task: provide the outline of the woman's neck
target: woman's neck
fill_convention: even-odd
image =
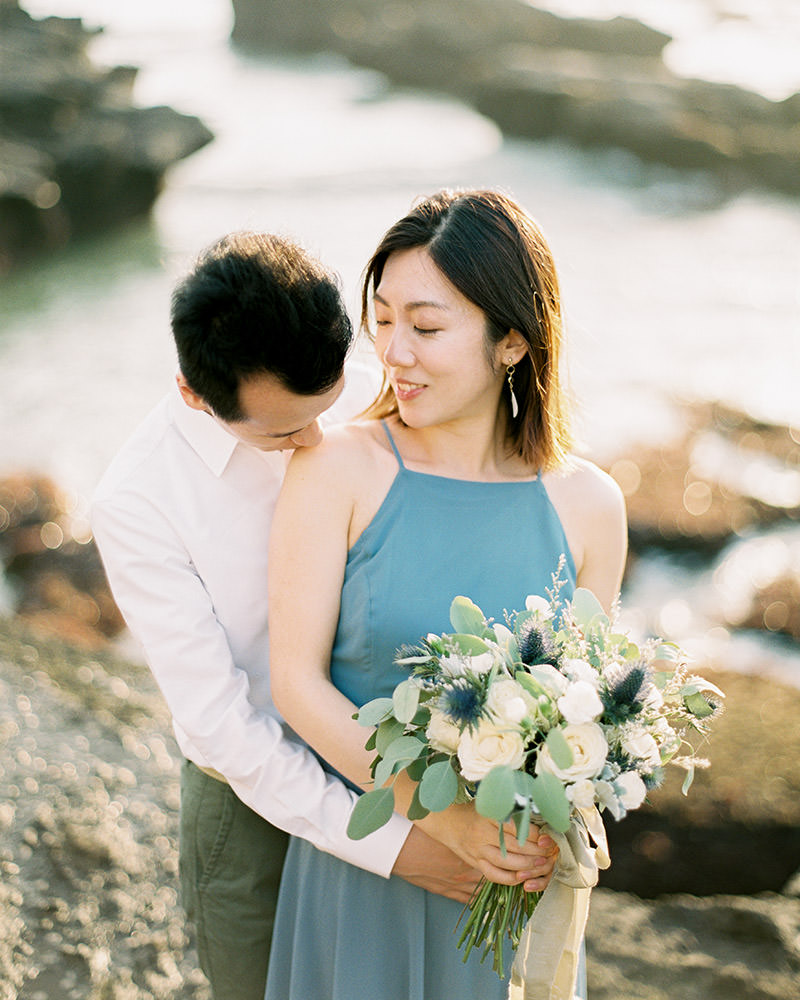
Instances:
[[[483,420],[462,420],[420,428],[412,428],[400,423],[399,418],[392,428],[405,463],[412,470],[454,478],[477,481],[499,481],[529,478],[537,471],[529,468],[509,448],[505,425],[499,421],[490,423]]]

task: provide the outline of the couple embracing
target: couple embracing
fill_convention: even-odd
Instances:
[[[498,621],[527,594],[544,593],[561,563],[566,599],[577,584],[590,588],[608,608],[618,592],[625,556],[624,508],[618,489],[594,466],[570,455],[566,408],[560,376],[562,317],[557,275],[543,234],[519,204],[495,191],[440,192],[419,203],[386,233],[365,269],[361,317],[383,371],[383,384],[372,402],[359,391],[357,366],[347,361],[352,331],[334,276],[290,241],[265,234],[233,233],[207,250],[173,293],[172,323],[179,364],[176,389],[146,419],[109,468],[94,497],[93,527],[115,597],[166,698],[183,755],[180,858],[182,901],[196,927],[200,959],[216,1000],[499,1000],[509,988],[475,952],[464,964],[453,929],[479,877],[541,891],[558,865],[555,844],[534,826],[525,843],[500,852],[497,826],[464,803],[411,823],[405,816],[414,788],[400,776],[395,786],[397,811],[388,825],[360,841],[345,832],[357,795],[370,785],[371,754],[353,714],[361,704],[391,692],[403,674],[394,661],[396,649],[426,634],[447,630],[451,598],[465,592]],[[580,960],[574,994],[585,998],[585,966]],[[319,419],[334,414],[323,435]]]

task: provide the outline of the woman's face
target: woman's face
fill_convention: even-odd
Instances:
[[[486,335],[487,320],[484,312],[460,293],[441,272],[424,248],[416,248],[391,254],[385,264],[380,282],[373,295],[376,328],[375,349],[396,395],[401,419],[411,427],[424,427],[460,418],[496,414],[503,383],[502,344],[495,349],[496,365],[494,371],[487,358]]]

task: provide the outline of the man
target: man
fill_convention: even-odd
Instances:
[[[186,761],[182,772],[180,869],[183,903],[196,926],[199,958],[217,1000],[262,1000],[276,898],[288,831],[351,863],[384,876],[396,874],[432,890],[466,900],[477,873],[400,816],[366,840],[351,841],[345,831],[355,796],[284,730],[271,703],[267,659],[267,556],[270,521],[286,465],[281,451],[314,445],[322,438],[318,418],[340,398],[352,330],[335,279],[289,240],[263,234],[241,233],[225,237],[207,250],[173,294],[172,325],[180,367],[176,390],[156,407],[117,456],[98,487],[92,507],[93,529],[117,603],[143,650],[171,711],[176,738]],[[545,882],[553,863],[548,858],[535,872]],[[297,608],[297,629],[314,608]]]

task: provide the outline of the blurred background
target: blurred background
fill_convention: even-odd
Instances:
[[[21,846],[0,854],[11,888],[0,890],[0,997],[205,997],[175,902],[176,760],[164,709],[104,587],[86,519],[91,492],[118,447],[169,386],[175,367],[168,322],[170,291],[200,249],[231,229],[265,229],[292,235],[338,271],[355,318],[361,269],[383,232],[420,197],[446,186],[501,187],[522,202],[547,233],[561,276],[580,450],[614,475],[629,501],[631,551],[622,602],[625,626],[680,641],[702,665],[724,672],[730,696],[709,782],[686,801],[666,790],[654,809],[620,824],[608,885],[647,897],[677,891],[701,894],[778,892],[800,861],[800,418],[800,20],[797,0],[552,0],[537,4],[530,26],[513,0],[337,0],[177,0],[111,4],[102,0],[23,0],[24,25],[15,0],[0,0],[0,703],[19,714],[0,718],[0,736],[11,734],[14,765],[0,766],[0,828],[19,832]],[[590,985],[596,998],[797,996],[791,987],[772,993],[752,968],[785,969],[794,985],[800,960],[785,928],[798,921],[799,883],[779,916],[745,917],[761,905],[727,903],[713,920],[704,904],[648,916],[598,897],[604,932],[590,938]],[[720,932],[718,942],[698,945],[728,969],[748,940],[763,948],[720,994],[699,971],[690,985],[679,977],[686,940],[667,946],[626,993],[628,928],[651,920]],[[56,919],[55,893],[97,901]],[[136,982],[103,972],[120,948]],[[83,20],[49,27],[34,44],[30,22],[52,17]],[[64,986],[64,955],[83,955],[70,981]],[[109,921],[99,921],[111,883],[116,894]],[[47,844],[51,862],[36,861],[38,844]],[[43,871],[54,887],[39,900]],[[614,948],[623,972],[611,977]],[[57,146],[67,165],[52,166]]]
[[[633,548],[626,602],[640,627],[711,647],[744,669],[776,670],[795,680],[800,617],[794,610],[798,542],[791,528],[800,504],[800,397],[796,388],[800,365],[800,106],[790,102],[800,86],[800,10],[792,0],[554,0],[539,7],[564,18],[607,19],[623,13],[665,33],[632,44],[653,49],[647,58],[613,52],[620,39],[587,46],[608,51],[558,63],[532,80],[506,37],[495,60],[489,31],[481,45],[506,76],[473,86],[485,54],[468,35],[460,40],[458,18],[439,33],[471,55],[447,61],[430,45],[409,53],[389,39],[370,45],[362,4],[343,5],[334,31],[323,34],[324,3],[281,5],[238,0],[236,44],[231,0],[111,5],[98,0],[29,0],[23,5],[32,17],[82,18],[87,28],[103,28],[88,44],[88,58],[98,67],[138,66],[130,101],[143,109],[164,105],[200,119],[215,137],[198,151],[163,169],[163,189],[151,212],[91,232],[20,264],[7,255],[0,281],[0,475],[21,470],[49,476],[70,495],[71,531],[85,540],[87,498],[115,450],[168,385],[175,365],[168,328],[169,290],[197,251],[226,231],[247,227],[290,233],[339,271],[355,315],[360,270],[383,231],[419,197],[444,186],[502,186],[524,204],[548,234],[560,271],[568,323],[570,376],[579,402],[578,429],[583,451],[618,476],[631,506]],[[732,151],[714,137],[725,125],[731,134],[764,132],[766,151],[749,171],[731,172]],[[411,7],[381,4],[383,35],[406,25]],[[545,61],[576,43],[550,28],[536,52]],[[551,111],[546,126],[528,127],[558,89],[571,99],[570,112]],[[599,123],[596,135],[568,125],[584,105]],[[13,611],[15,592],[7,580],[0,600]],[[618,126],[633,100],[635,129]],[[390,67],[396,81],[353,61]],[[505,135],[480,104],[510,123]],[[435,93],[408,84],[415,80],[437,84]],[[649,90],[666,82],[666,98]]]

